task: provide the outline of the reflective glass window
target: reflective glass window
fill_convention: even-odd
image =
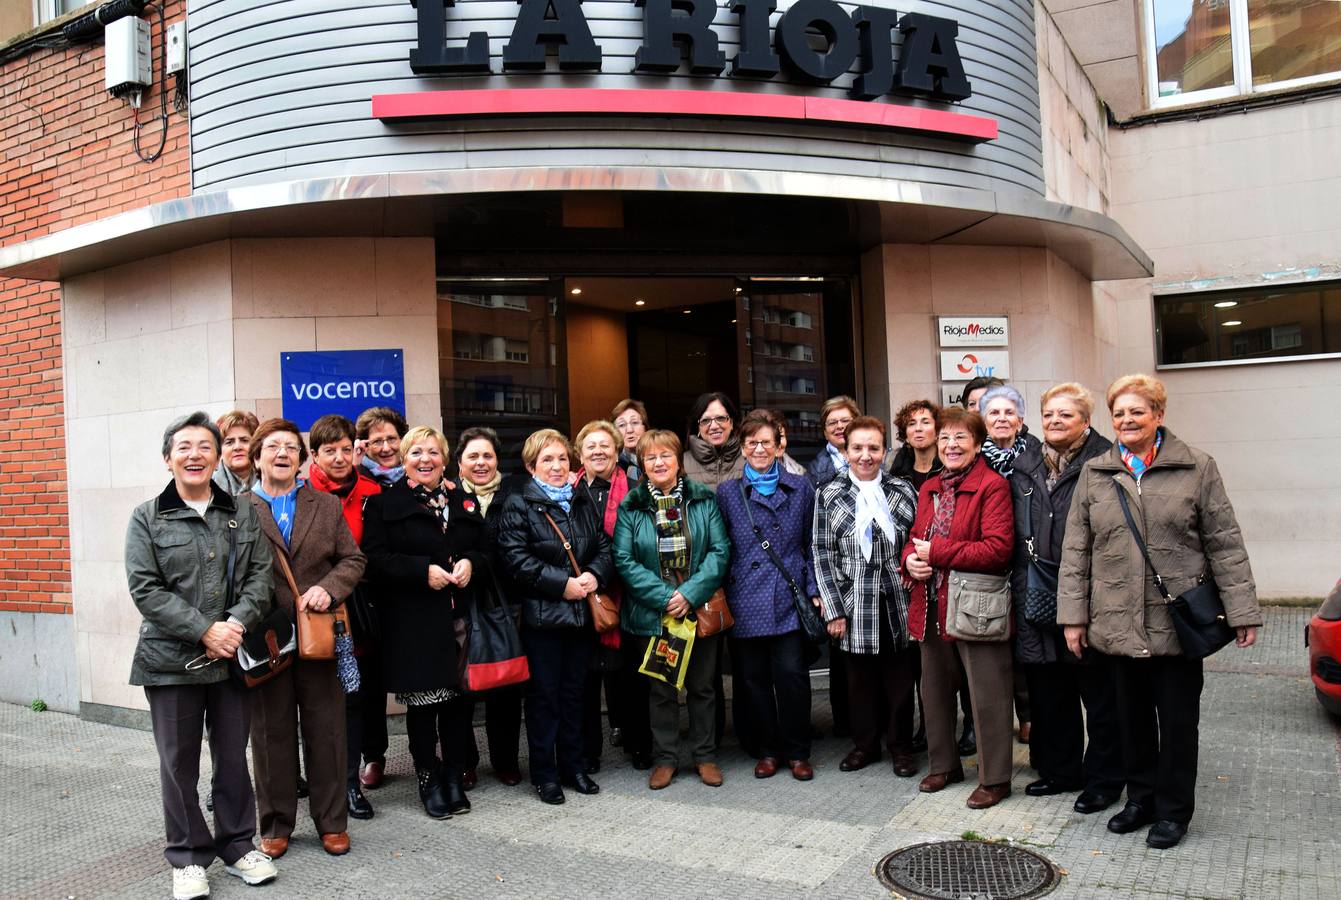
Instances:
[[[1232,85],[1234,80],[1231,40],[1230,0],[1153,0],[1157,89],[1159,97],[1164,97]]]
[[[1252,66],[1252,79],[1255,86],[1341,71],[1341,3],[1336,0],[1247,0]]]
[[[1156,323],[1160,365],[1261,360],[1295,356],[1341,353],[1341,282],[1266,288],[1156,298]]]

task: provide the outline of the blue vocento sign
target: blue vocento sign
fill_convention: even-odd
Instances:
[[[326,414],[341,414],[354,421],[360,412],[375,406],[388,406],[405,415],[404,363],[403,351],[398,349],[375,350],[284,352],[280,353],[280,365],[283,415],[304,431],[308,431],[315,420]]]

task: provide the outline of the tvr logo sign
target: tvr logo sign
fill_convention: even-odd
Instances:
[[[995,377],[1009,380],[1009,353],[1004,350],[978,350],[967,352],[960,350],[947,350],[940,353],[940,375],[942,381],[965,381],[980,377]]]

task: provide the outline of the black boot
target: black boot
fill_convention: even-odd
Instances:
[[[968,720],[965,724],[961,737],[958,743],[958,752],[960,756],[970,756],[977,752],[976,732],[972,720]]]
[[[465,814],[471,811],[471,804],[464,789],[462,778],[459,772],[444,766],[443,770],[445,774],[444,792],[449,811],[453,815]]]
[[[362,820],[374,818],[374,810],[362,791],[358,778],[356,776],[347,780],[347,810],[350,817]]]
[[[431,817],[437,819],[451,818],[452,812],[438,773],[438,766],[431,769],[415,768],[419,787],[419,793],[426,812]]]

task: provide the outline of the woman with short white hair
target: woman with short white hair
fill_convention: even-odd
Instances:
[[[1005,478],[1010,476],[1015,459],[1027,449],[1038,450],[1040,443],[1036,437],[1030,433],[1023,419],[1025,407],[1024,397],[1015,388],[1008,385],[1000,385],[989,388],[979,400],[979,409],[987,428],[988,438],[982,446],[981,452],[990,467]]]

